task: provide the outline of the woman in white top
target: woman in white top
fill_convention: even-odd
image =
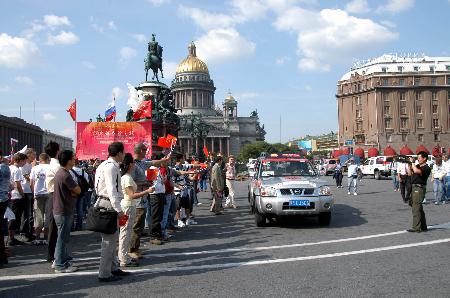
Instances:
[[[121,267],[134,267],[138,266],[137,259],[131,257],[128,253],[131,239],[132,227],[135,221],[136,211],[136,203],[138,199],[147,194],[154,192],[154,188],[150,187],[142,192],[136,192],[137,186],[131,175],[134,170],[135,164],[132,156],[130,153],[126,153],[123,161],[121,165],[121,185],[124,198],[121,202],[121,206],[123,211],[128,217],[126,224],[120,227],[119,244],[119,259]]]

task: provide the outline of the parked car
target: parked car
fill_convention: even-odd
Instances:
[[[373,176],[376,180],[380,180],[382,176],[387,177],[391,176],[391,171],[390,167],[393,160],[393,157],[387,156],[379,156],[375,157],[372,157],[367,159],[364,164],[360,167],[363,175],[369,175]]]
[[[322,165],[322,169],[325,174],[325,175],[332,174],[333,174],[338,163],[338,161],[334,159],[325,159]]]
[[[313,166],[307,159],[291,156],[287,157],[282,154],[276,157],[271,156],[262,158],[258,161],[255,176],[251,180],[248,187],[248,199],[253,215],[254,213],[256,226],[261,227],[265,225],[267,219],[271,219],[292,216],[317,216],[320,224],[329,225],[331,218],[331,213],[334,202],[328,182],[324,180],[321,180]]]

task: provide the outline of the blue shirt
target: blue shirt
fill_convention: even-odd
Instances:
[[[148,160],[135,160],[135,168],[133,172],[131,175],[136,184],[142,183],[143,182],[147,182],[146,171],[148,169],[153,165],[152,161]],[[148,204],[147,199],[148,195],[144,195],[141,199],[140,198],[136,204],[136,208],[147,208]]]
[[[8,194],[10,190],[10,175],[11,175],[10,171],[9,166],[3,163],[0,163],[0,202],[6,202],[8,199]]]

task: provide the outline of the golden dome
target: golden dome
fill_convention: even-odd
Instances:
[[[235,98],[231,95],[231,92],[228,92],[228,95],[225,99],[226,102],[236,102]]]
[[[205,73],[209,75],[209,71],[207,66],[206,63],[199,59],[196,55],[196,49],[195,45],[192,41],[188,47],[189,55],[183,60],[181,62],[178,66],[176,70],[176,74],[178,74],[188,72]]]

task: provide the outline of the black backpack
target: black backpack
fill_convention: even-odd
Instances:
[[[82,170],[82,174],[80,175],[78,175],[76,171],[72,169],[71,171],[72,171],[77,178],[77,183],[81,190],[80,195],[79,193],[78,197],[82,197],[86,194],[90,187],[88,180],[87,182],[84,176],[84,170]]]

